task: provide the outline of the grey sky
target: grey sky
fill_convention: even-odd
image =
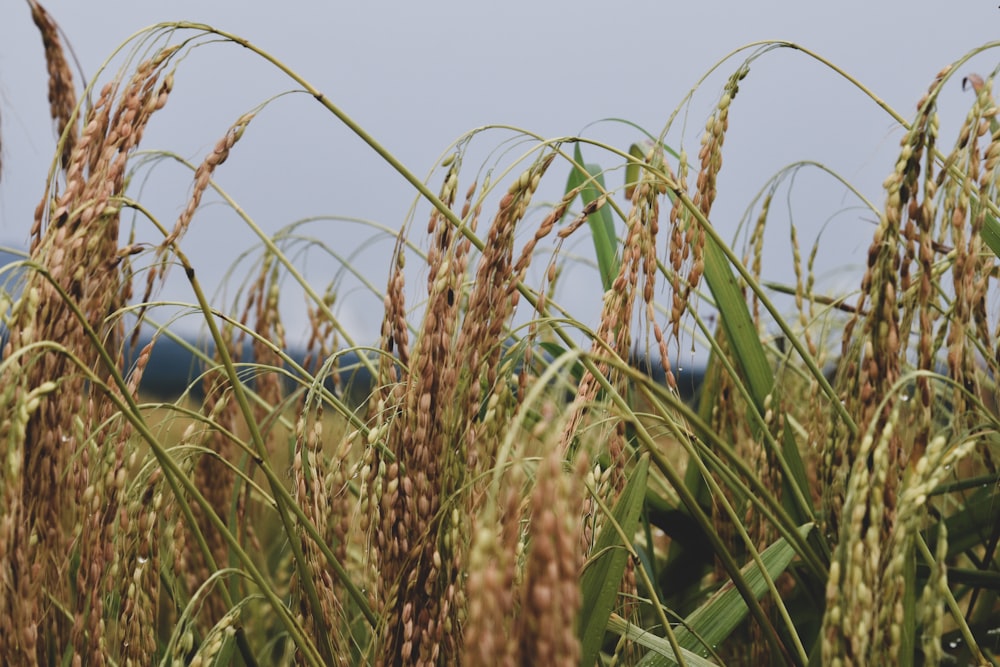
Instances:
[[[995,2],[892,1],[888,2],[662,2],[646,1],[351,3],[174,0],[166,2],[50,0],[44,4],[63,29],[88,76],[132,33],[159,21],[196,20],[236,33],[268,50],[319,88],[420,176],[425,175],[448,144],[470,129],[491,123],[519,126],[547,137],[574,135],[601,118],[623,117],[656,134],[698,78],[728,52],[751,41],[780,38],[808,46],[857,77],[908,119],[938,69],[998,35],[1000,12]],[[832,72],[801,53],[780,49],[756,61],[733,107],[713,221],[728,239],[754,195],[779,168],[797,160],[816,160],[839,172],[880,206],[882,181],[892,168],[901,133],[888,116]],[[397,229],[413,203],[414,191],[311,98],[301,94],[278,100],[256,119],[215,177],[269,233],[308,215],[360,216]],[[23,246],[51,159],[54,133],[47,109],[45,68],[40,41],[25,3],[8,2],[0,12],[0,98],[4,171],[0,189],[0,242]],[[267,98],[296,86],[239,46],[219,44],[195,50],[180,67],[171,100],[152,122],[143,147],[171,150],[197,163],[237,117]],[[802,172],[790,200],[803,243],[809,243],[827,220],[824,270],[854,266],[862,261],[871,228],[844,189],[817,172]],[[210,287],[218,284],[230,263],[255,240],[225,208],[210,203],[196,217],[185,245],[199,275]],[[153,170],[138,195],[170,227],[185,204],[191,173],[166,162]],[[679,119],[667,139],[695,155],[704,120],[742,56],[724,65],[695,95],[685,128]],[[340,313],[362,342],[373,341],[379,306],[369,297],[347,292]],[[373,233],[348,222],[311,223],[306,232],[348,255]],[[560,296],[593,325],[601,293],[595,274],[579,269],[571,291]],[[949,146],[971,99],[955,82],[942,97],[942,146]],[[384,286],[392,243],[384,239],[361,253],[356,263],[377,286]],[[768,277],[788,280],[786,230],[774,216]],[[465,166],[462,191],[488,154],[513,135],[497,131],[479,138]],[[621,125],[602,123],[584,133],[625,149],[639,134]],[[321,288],[332,269],[315,251],[304,267]],[[962,71],[988,74],[999,60],[992,49]],[[193,300],[177,271],[163,297]],[[288,304],[292,339],[303,314],[297,295]],[[489,162],[503,168],[529,148],[526,144]],[[421,234],[427,207],[419,207],[413,230]],[[559,196],[560,175],[551,181],[547,197]],[[611,159],[589,150],[588,159],[609,164]],[[140,233],[156,239],[142,222]]]

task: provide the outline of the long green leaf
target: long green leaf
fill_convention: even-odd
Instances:
[[[614,224],[610,210],[606,207],[602,207],[588,217],[588,223],[590,227],[604,291],[609,290],[618,272],[617,241]],[[572,169],[568,178],[566,193],[580,187],[580,196],[585,206],[597,200],[607,191],[602,168],[598,165],[584,163],[580,145],[576,144],[574,150],[574,159],[580,167]]]
[[[597,537],[594,548],[594,556],[588,563],[581,578],[582,604],[579,629],[582,649],[581,665],[589,666],[595,664],[601,647],[610,616],[615,605],[619,588],[629,557],[629,551],[622,542],[622,534],[631,540],[637,529],[640,512],[645,497],[649,458],[647,453],[639,459],[611,514]]]
[[[640,181],[641,171],[641,165],[637,162],[629,161],[626,166],[625,177],[625,195],[627,199],[631,200],[635,189]],[[645,152],[642,146],[636,143],[630,144],[629,154],[638,161],[642,161],[645,157]]]
[[[744,295],[730,267],[726,256],[709,235],[704,248],[705,276],[718,308],[720,320],[725,332],[727,341],[732,349],[748,384],[752,396],[759,409],[763,412],[764,399],[773,391],[774,375],[768,362],[756,328],[753,323]]]
[[[675,636],[681,648],[691,651],[704,651],[706,645],[713,647],[723,642],[745,618],[748,612],[747,604],[733,584],[729,582],[686,618],[684,624],[675,630]],[[780,538],[759,555],[767,573],[771,581],[784,571],[795,556],[795,549],[784,538]],[[754,562],[750,562],[740,570],[753,594],[759,599],[768,591],[767,580]],[[680,664],[669,649],[665,654],[659,651],[647,654],[639,663],[640,667],[669,667]],[[798,528],[804,538],[812,529],[815,524],[809,523]]]
[[[774,377],[750,314],[746,301],[726,256],[711,233],[706,240],[704,252],[705,268],[704,275],[718,307],[719,316],[729,345],[748,385],[756,409],[762,416],[765,412],[765,401],[774,389]],[[799,492],[784,494],[786,508],[797,521],[804,522],[812,519],[811,512],[792,500],[796,497],[809,501],[810,495],[807,473],[790,427],[786,423],[782,440],[782,456],[792,478],[783,480],[787,488],[794,484]]]
[[[986,214],[985,221],[981,233],[981,237],[994,254],[1000,257],[1000,223],[994,215]]]

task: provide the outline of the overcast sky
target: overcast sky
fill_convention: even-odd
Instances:
[[[238,34],[271,52],[319,88],[414,171],[425,176],[451,142],[473,128],[491,124],[514,125],[550,138],[582,133],[626,149],[639,133],[605,118],[625,118],[656,134],[698,79],[731,50],[756,40],[783,39],[808,47],[850,72],[908,118],[938,69],[1000,35],[1000,10],[995,2],[886,1],[657,2],[653,1],[361,2],[346,3],[177,0],[166,2],[48,0],[44,5],[61,26],[87,76],[93,76],[117,46],[142,28],[163,21],[200,21]],[[890,117],[836,75],[803,54],[782,49],[756,60],[733,106],[713,222],[729,239],[754,196],[781,167],[799,160],[816,160],[841,174],[881,206],[881,183],[891,171],[901,132]],[[415,197],[412,189],[310,97],[298,94],[277,100],[257,118],[215,177],[269,233],[308,216],[357,216],[394,229],[406,218]],[[6,2],[0,12],[0,109],[4,168],[0,189],[0,242],[23,247],[53,151],[54,129],[48,117],[45,68],[40,41],[26,3]],[[243,48],[221,43],[195,50],[180,66],[171,100],[152,122],[143,147],[173,151],[197,163],[240,114],[294,84]],[[788,201],[805,244],[826,224],[823,269],[847,274],[862,261],[871,230],[871,215],[827,175],[801,171]],[[230,211],[209,203],[196,217],[185,245],[200,277],[213,288],[254,238]],[[306,232],[346,256],[362,247],[355,263],[380,289],[385,283],[392,243],[388,238],[365,245],[375,232],[353,223],[325,220],[309,224]],[[171,227],[190,191],[190,173],[165,162],[151,170],[137,195]],[[696,156],[701,127],[740,57],[725,64],[693,97],[686,128],[679,119],[667,137]],[[380,304],[345,284],[340,314],[361,343],[375,340]],[[496,130],[477,138],[462,181],[462,192],[481,165],[505,168],[530,145],[490,155],[514,135]],[[579,269],[560,297],[593,326],[601,290],[592,270]],[[950,146],[971,99],[956,80],[942,97],[942,147]],[[788,281],[787,225],[776,215],[766,277]],[[302,260],[309,277],[321,288],[337,267],[315,250]],[[987,75],[997,66],[999,50],[989,50],[962,70]],[[163,297],[192,301],[179,271]],[[287,306],[293,339],[304,310],[295,296]],[[424,229],[426,206],[416,212],[415,232]],[[561,175],[542,194],[558,197]],[[595,151],[585,154],[591,161],[611,161]],[[572,249],[585,253],[583,238]],[[155,238],[143,223],[140,234]]]

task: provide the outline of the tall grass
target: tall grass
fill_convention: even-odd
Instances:
[[[850,294],[819,294],[812,268],[819,246],[803,256],[794,224],[790,236],[791,285],[763,286],[761,276],[764,233],[782,174],[765,186],[745,247],[734,248],[710,224],[730,116],[755,60],[775,48],[794,48],[826,65],[830,76],[854,79],[817,55],[783,42],[753,46],[729,76],[694,157],[650,134],[625,151],[580,137],[539,139],[498,178],[470,182],[464,141],[456,144],[430,182],[419,179],[327,97],[273,56],[222,29],[186,23],[155,26],[133,38],[124,70],[77,93],[55,22],[32,0],[48,63],[51,110],[61,134],[33,227],[19,291],[5,292],[0,309],[10,333],[0,365],[0,587],[0,659],[10,665],[100,664],[548,664],[995,664],[1000,593],[996,389],[1000,350],[994,286],[1000,237],[996,199],[1000,136],[991,78],[969,77],[971,106],[952,149],[938,148],[937,96],[957,81],[964,58],[936,75],[910,122],[858,85],[904,129],[899,158],[889,175],[860,286]],[[257,272],[232,307],[210,301],[183,247],[206,193],[213,191],[237,208],[213,178],[253,126],[256,109],[235,120],[193,172],[190,197],[172,228],[134,199],[129,185],[150,163],[132,160],[196,44],[229,41],[280,70],[401,174],[432,209],[424,237],[404,226],[386,263],[386,287],[371,296],[383,319],[375,347],[357,348],[331,308],[337,293],[314,289],[291,260],[286,237],[267,237],[241,209],[249,234],[262,242]],[[202,376],[202,404],[146,404],[139,391],[144,368],[166,328],[133,357],[137,328],[155,322],[157,292],[170,265],[183,270],[216,353]],[[596,251],[601,317],[593,330],[558,304],[567,238],[588,234]],[[310,355],[303,365],[289,357],[279,307],[295,284],[308,299]],[[705,382],[693,402],[681,400],[670,354],[694,337],[709,348]],[[347,340],[376,379],[363,405],[348,400],[337,368]],[[123,213],[134,214],[163,240],[149,248],[120,230]],[[629,364],[637,348],[662,361],[665,384]],[[539,186],[568,175],[560,202],[537,203]],[[793,296],[787,313],[775,306],[781,293]]]

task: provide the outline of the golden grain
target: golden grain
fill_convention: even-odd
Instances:
[[[66,58],[58,26],[44,8],[35,0],[30,0],[32,18],[42,37],[49,78],[49,89],[48,94],[51,118],[56,121],[56,129],[59,136],[64,138],[61,142],[61,159],[64,169],[69,164],[77,137],[77,127],[72,121],[76,107],[76,97],[72,74]]]

